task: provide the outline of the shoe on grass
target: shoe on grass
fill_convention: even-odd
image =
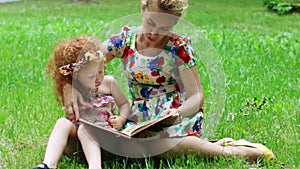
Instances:
[[[40,164],[36,167],[32,169],[50,169],[47,164],[43,163],[41,164]]]
[[[275,159],[275,155],[272,152],[272,151],[262,144],[258,143],[252,143],[247,141],[243,139],[235,141],[229,141],[225,142],[224,146],[245,146],[255,148],[261,151],[262,151],[262,152],[264,156],[264,160],[267,162],[271,161],[271,160]]]

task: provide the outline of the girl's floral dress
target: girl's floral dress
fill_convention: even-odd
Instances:
[[[108,43],[108,51],[112,53],[115,57],[121,58],[124,68],[124,72],[128,80],[128,84],[132,101],[131,114],[129,119],[135,123],[138,123],[161,115],[162,111],[168,108],[176,108],[180,106],[185,99],[185,90],[179,72],[185,69],[190,68],[196,64],[193,55],[193,50],[190,44],[190,39],[181,37],[174,33],[170,38],[166,47],[159,55],[150,57],[142,55],[138,52],[135,46],[137,31],[137,27],[127,27],[125,26],[120,33],[110,37]],[[197,112],[194,112],[194,116],[185,118],[169,127],[164,128],[164,130],[159,133],[159,137],[182,137],[190,135],[195,135],[199,136],[202,134],[203,114],[202,109]]]
[[[109,120],[110,116],[115,115],[116,115],[115,110],[115,102],[114,98],[110,95],[104,94],[92,94],[94,95],[89,96],[89,103],[91,106],[92,107],[88,106],[87,107],[83,106],[80,107],[80,118],[101,126],[109,128],[113,126],[109,123]]]

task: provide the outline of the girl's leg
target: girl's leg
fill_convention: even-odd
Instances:
[[[242,146],[223,146],[218,143],[212,143],[206,140],[193,136],[186,136],[188,137],[180,138],[165,139],[157,140],[161,143],[155,145],[174,145],[174,147],[167,152],[162,155],[170,155],[172,156],[177,155],[181,153],[188,154],[188,153],[192,153],[206,157],[210,158],[213,157],[229,157],[234,156],[238,157],[243,158],[250,161],[257,161],[258,159],[263,157],[263,153],[259,150],[254,148]]]
[[[56,168],[57,164],[61,157],[67,145],[69,139],[76,139],[77,135],[77,128],[72,122],[67,119],[63,118],[59,118],[61,119],[58,119],[55,125],[49,138],[43,163],[47,164],[49,168]],[[78,144],[75,142],[73,142],[74,145]],[[68,145],[72,147],[74,146],[70,145]]]
[[[83,125],[80,125],[78,129],[78,137],[80,141],[85,155],[89,166],[89,169],[101,169],[101,154],[100,147],[88,134],[85,129]]]

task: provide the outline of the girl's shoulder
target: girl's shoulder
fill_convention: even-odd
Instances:
[[[113,87],[116,83],[116,82],[115,78],[109,75],[105,75],[100,86],[98,88],[99,93],[106,94],[111,94],[112,90],[112,85]]]
[[[103,82],[101,83],[108,83],[109,84],[117,82],[116,81],[114,77],[110,75],[105,75],[103,79]]]

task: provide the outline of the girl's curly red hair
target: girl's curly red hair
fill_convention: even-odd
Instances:
[[[95,43],[89,43],[93,38],[83,35],[81,35],[73,39],[66,39],[60,40],[56,42],[55,47],[53,53],[50,57],[46,67],[46,72],[53,78],[54,82],[54,88],[55,96],[58,102],[62,105],[64,105],[63,93],[63,89],[66,84],[68,84],[72,85],[72,76],[65,76],[61,74],[60,73],[58,69],[60,67],[69,64],[77,62],[80,58],[81,54],[91,49],[99,49],[95,40]]]

